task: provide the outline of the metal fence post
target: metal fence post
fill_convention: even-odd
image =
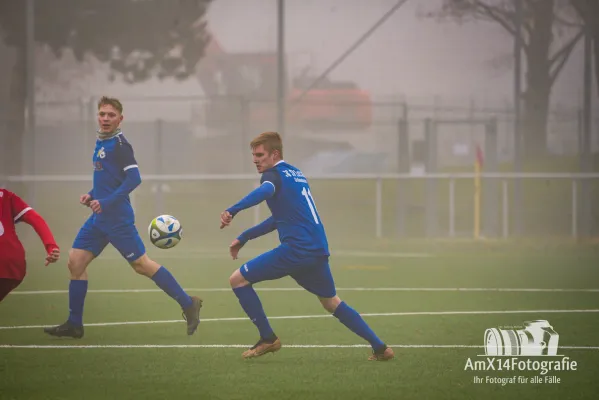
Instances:
[[[449,236],[454,238],[455,234],[455,179],[451,178],[449,182]]]
[[[502,180],[502,218],[503,222],[502,224],[503,238],[506,239],[509,237],[509,201],[508,184],[507,180]]]
[[[241,146],[242,157],[240,159],[242,164],[240,170],[241,173],[245,173],[250,170],[251,159],[250,154],[251,151],[249,146],[250,146],[248,127],[251,127],[250,108],[249,99],[244,96],[240,97],[240,104],[241,124],[240,128]]]
[[[498,186],[499,182],[496,179],[488,178],[483,181],[483,226],[484,234],[488,236],[499,236],[498,221],[499,210],[498,197],[499,199]],[[497,172],[498,168],[497,151],[497,118],[491,118],[485,126],[485,153],[484,172]]]
[[[428,237],[434,237],[437,235],[438,221],[438,205],[437,201],[438,197],[438,178],[427,178],[426,187],[426,232]],[[429,118],[424,120],[425,126],[425,139],[427,147],[426,168],[426,174],[435,173],[437,172],[437,153],[438,149],[437,144],[437,131],[435,122]]]
[[[403,104],[403,116],[398,123],[398,149],[397,172],[400,173],[409,173],[411,163],[410,150],[409,128],[408,119],[407,121],[408,109],[407,104]],[[402,186],[402,180],[398,179],[396,182],[397,188],[397,236],[401,237],[405,235],[406,196]]]
[[[376,183],[375,203],[376,233],[376,237],[379,238],[383,237],[382,230],[382,200],[383,196],[382,185],[382,178],[377,176]]]
[[[572,179],[572,195],[571,199],[572,207],[572,238],[576,239],[578,235],[578,196],[577,191],[578,193],[577,183],[576,179]]]
[[[162,151],[163,121],[159,118],[156,122],[156,135],[155,150],[156,174],[161,175],[164,173],[163,168]],[[156,209],[156,215],[160,215],[164,213],[164,204],[163,187],[164,183],[162,181],[158,181],[155,185],[156,189],[155,205]]]

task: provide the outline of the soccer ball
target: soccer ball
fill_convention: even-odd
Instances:
[[[168,215],[160,215],[152,220],[148,228],[148,232],[151,242],[157,247],[163,249],[168,249],[177,245],[182,237],[182,227],[179,221],[175,217]]]

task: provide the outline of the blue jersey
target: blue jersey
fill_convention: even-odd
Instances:
[[[261,179],[261,183],[270,182],[275,188],[275,194],[266,200],[275,222],[281,244],[286,243],[301,255],[309,256],[320,255],[329,255],[328,243],[324,227],[319,215],[307,180],[300,170],[284,161],[280,161],[273,167],[263,173]]]
[[[117,221],[129,223],[134,223],[134,215],[129,196],[128,195],[115,197],[115,193],[126,179],[126,171],[130,169],[138,167],[131,144],[126,139],[122,133],[121,133],[107,139],[97,139],[93,157],[94,172],[93,177],[93,188],[90,193],[95,200],[106,200],[106,205],[100,214],[94,214],[95,222],[105,221],[110,222]]]

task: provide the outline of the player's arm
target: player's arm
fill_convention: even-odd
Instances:
[[[122,143],[118,145],[118,161],[127,175],[121,185],[109,196],[103,199],[98,199],[99,202],[102,209],[110,208],[114,204],[124,199],[142,182],[141,177],[137,163],[134,157],[133,150],[129,143]]]
[[[259,224],[255,226],[248,229],[238,236],[237,240],[238,240],[243,244],[247,243],[250,240],[252,240],[264,235],[268,234],[276,229],[276,224],[273,216],[271,216]]]
[[[45,220],[33,209],[28,205],[16,194],[12,193],[11,196],[11,207],[13,211],[13,216],[15,223],[22,221],[32,226],[40,238],[48,255],[46,259],[48,263],[57,261],[59,256],[59,248],[51,231]]]
[[[50,229],[48,225],[41,215],[31,208],[30,210],[23,215],[20,220],[32,226],[40,238],[45,247],[46,251],[50,254],[55,248],[59,248]]]
[[[261,181],[261,185],[255,189],[242,199],[236,204],[226,210],[233,217],[241,211],[259,204],[263,201],[275,195],[277,187],[280,186],[280,177],[278,173],[274,171],[267,171],[262,176]]]
[[[275,192],[274,186],[268,182],[265,182],[251,192],[237,203],[231,207],[226,210],[233,216],[234,216],[241,211],[259,204],[263,201],[273,196]]]
[[[111,207],[115,203],[126,198],[135,188],[141,184],[141,177],[137,165],[125,170],[126,174],[126,177],[122,184],[118,187],[116,191],[109,196],[103,199],[99,199],[100,204],[102,209],[106,209]]]

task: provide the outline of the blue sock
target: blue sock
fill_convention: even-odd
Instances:
[[[263,309],[260,299],[251,285],[248,285],[232,289],[239,300],[239,302],[245,312],[255,325],[258,328],[261,338],[271,338],[274,334]]]
[[[180,306],[184,309],[192,305],[192,299],[183,289],[175,279],[171,273],[162,265],[157,272],[151,278],[156,284],[160,288],[172,298],[178,302]]]
[[[71,280],[69,286],[69,312],[70,310],[68,321],[74,325],[79,326],[83,326],[83,313],[84,303],[88,287],[88,280]]]
[[[333,314],[336,318],[353,332],[364,339],[369,342],[373,349],[379,349],[385,346],[385,345],[376,335],[363,319],[358,312],[349,306],[345,302],[341,302]]]

